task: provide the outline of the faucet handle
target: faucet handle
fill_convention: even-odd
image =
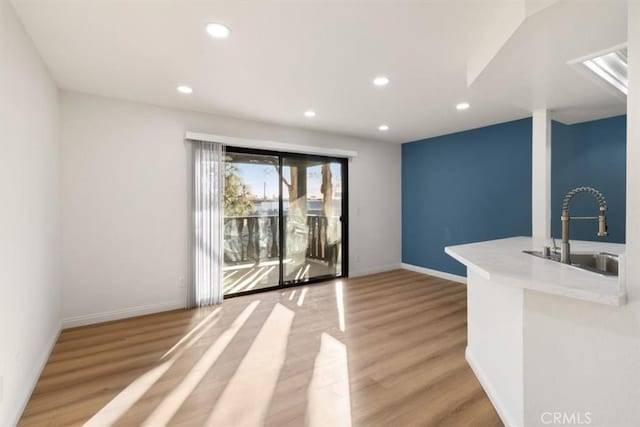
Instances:
[[[554,237],[550,238],[552,239],[553,246],[552,248],[552,252],[557,253],[559,249],[559,247],[557,245]]]

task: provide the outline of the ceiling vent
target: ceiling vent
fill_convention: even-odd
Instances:
[[[627,95],[628,72],[627,51],[626,45],[622,45],[608,50],[570,61],[569,64],[580,68],[601,83],[605,83],[605,86],[611,89],[615,89],[617,93]]]

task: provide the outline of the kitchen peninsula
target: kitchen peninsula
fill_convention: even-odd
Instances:
[[[615,313],[627,302],[624,268],[624,244],[572,241],[572,249],[575,253],[602,252],[618,255],[620,260],[620,276],[605,275],[530,255],[522,251],[540,250],[529,236],[496,240],[446,247],[444,251],[467,267],[468,327],[467,360],[505,423],[510,426],[527,426],[544,425],[544,416],[550,412],[574,413],[577,418],[588,418],[598,426],[598,414],[604,413],[607,400],[601,397],[606,389],[615,389],[616,378],[602,378],[606,371],[599,368],[615,363],[615,348],[633,343],[620,343],[634,337],[625,335]],[[602,384],[612,383],[612,387],[596,391],[591,385],[596,381]]]

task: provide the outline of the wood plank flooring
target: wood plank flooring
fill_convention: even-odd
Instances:
[[[385,273],[229,299],[220,306],[168,312],[63,331],[20,421],[21,426],[154,426],[302,426],[498,426],[503,425],[463,357],[466,344],[466,287],[460,284],[399,269]]]

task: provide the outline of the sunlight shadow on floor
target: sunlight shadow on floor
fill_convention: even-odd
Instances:
[[[304,288],[303,288],[301,292],[297,302],[297,306],[300,307],[303,305],[306,294],[308,290],[308,288],[306,287]]]
[[[218,400],[205,426],[256,426],[263,425],[283,364],[284,365],[289,334],[294,317],[294,312],[278,303],[274,307],[233,376]]]
[[[260,301],[254,301],[242,311],[229,328],[223,332],[207,350],[180,383],[170,392],[147,418],[142,425],[149,427],[155,427],[167,425],[182,405],[215,363],[219,357],[256,308]]]
[[[343,333],[345,330],[345,321],[344,304],[344,300],[343,285],[342,281],[337,281],[335,284],[335,291],[337,308],[339,324],[339,328]]]
[[[136,404],[139,400],[171,367],[178,358],[214,326],[221,319],[219,317],[221,309],[217,308],[209,314],[181,339],[166,353],[162,356],[161,360],[174,351],[175,352],[172,358],[157,366],[139,377],[130,384],[90,419],[83,425],[86,427],[99,427],[112,425],[126,413],[131,408]]]
[[[222,308],[218,307],[209,314],[202,320],[190,331],[183,337],[170,349],[160,358],[163,360],[177,349],[192,336],[198,332],[198,330],[206,326],[208,330],[211,326],[210,321],[220,315],[221,309]],[[203,334],[198,334],[199,336]]]
[[[310,427],[322,427],[326,426],[339,427],[351,427],[351,419],[350,388],[348,367],[347,350],[345,345],[327,333],[321,333],[321,346],[315,361],[311,382],[308,388],[308,403],[306,415],[306,425]]]

